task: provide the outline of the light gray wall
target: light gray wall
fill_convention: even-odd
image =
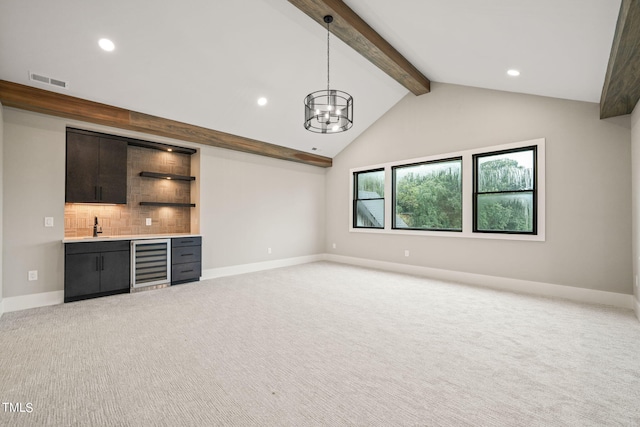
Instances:
[[[3,210],[3,167],[3,163],[2,159],[4,150],[3,151],[4,132],[3,109],[2,103],[0,103],[0,242],[2,242],[3,238],[2,214]],[[3,313],[3,288],[2,273],[3,269],[2,250],[2,246],[0,243],[0,317]]]
[[[4,298],[59,290],[63,290],[63,249],[64,223],[65,147],[64,124],[61,120],[30,113],[21,113],[16,110],[4,108],[4,151],[3,168],[4,172],[3,223],[3,263],[5,267],[3,272]],[[54,228],[44,228],[44,216],[54,216]],[[38,281],[28,281],[29,270],[38,270]]]
[[[636,300],[636,310],[640,302],[640,291],[638,287],[640,279],[640,194],[640,107],[638,102],[631,116],[631,137],[632,153],[631,157],[632,161],[632,218],[633,230],[632,234],[633,244],[632,260],[634,280],[634,293]],[[636,311],[637,316],[640,318],[640,312]]]
[[[325,169],[274,159],[210,147],[203,147],[201,151],[201,220],[200,229],[203,235],[210,236],[214,243],[203,248],[203,269],[207,269],[324,253],[325,217]],[[272,248],[272,253],[268,254],[267,248]]]
[[[431,93],[418,97],[408,95],[334,159],[334,166],[327,174],[327,223],[326,252],[335,254],[463,272],[632,294],[631,244],[630,119],[600,120],[598,104],[564,100],[435,83]],[[393,161],[541,138],[546,138],[546,242],[537,242],[349,233],[349,169]],[[409,249],[411,257],[404,257],[404,249]]]
[[[207,269],[318,254],[324,251],[324,225],[325,169],[210,147],[197,146],[184,142],[43,115],[10,108],[4,108],[4,266],[4,298],[63,290],[63,263],[65,156],[65,129],[66,125],[121,135],[199,148],[201,152],[193,158],[200,173],[196,193],[200,222],[193,227],[203,235],[203,270]],[[55,228],[44,228],[44,216],[54,216]],[[39,270],[39,280],[28,282],[28,270]],[[272,254],[267,254],[267,247],[272,247]]]

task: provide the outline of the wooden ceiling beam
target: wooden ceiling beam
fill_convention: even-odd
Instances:
[[[601,97],[600,104],[600,118],[606,118],[630,114],[640,99],[640,0],[623,0],[621,5]]]
[[[331,167],[333,159],[277,145],[189,124],[95,102],[19,84],[0,80],[0,102],[5,106],[61,117],[166,137],[217,147],[322,167]]]
[[[330,26],[330,32],[340,39],[414,94],[421,95],[430,92],[430,81],[413,65],[359,16],[341,0],[288,0],[295,6],[317,22],[326,28],[323,17],[330,14],[334,19]]]

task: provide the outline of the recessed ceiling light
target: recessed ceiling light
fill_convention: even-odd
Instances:
[[[508,75],[511,76],[515,77],[520,75],[520,72],[518,70],[514,69],[509,69],[507,72]]]
[[[258,105],[263,106],[267,104],[267,98],[263,97],[262,97],[257,100]]]
[[[114,50],[115,49],[115,45],[114,44],[111,40],[104,38],[103,38],[98,41],[99,46],[104,50],[109,52]]]

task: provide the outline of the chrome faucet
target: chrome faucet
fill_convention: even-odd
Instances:
[[[97,237],[99,236],[97,235],[102,233],[102,227],[98,225],[98,220],[97,216],[95,217],[94,217],[93,236],[93,237]]]

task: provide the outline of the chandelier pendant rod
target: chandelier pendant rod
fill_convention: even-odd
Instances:
[[[328,20],[325,16],[325,22],[327,22],[327,91],[329,94],[330,86],[330,46],[329,48],[330,40],[330,33],[329,26],[332,21],[332,18]]]

